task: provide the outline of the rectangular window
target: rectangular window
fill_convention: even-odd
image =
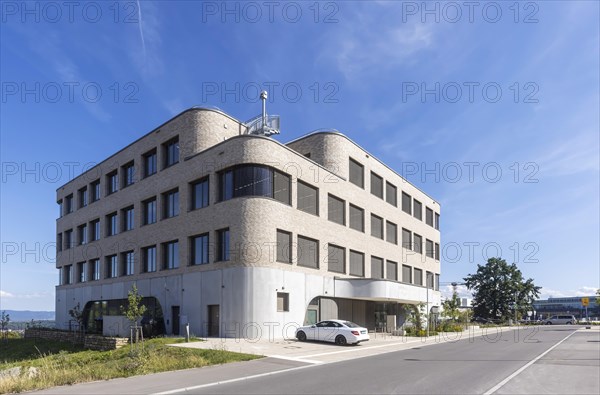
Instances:
[[[289,312],[289,294],[287,293],[278,292],[277,295],[277,311],[280,312]]]
[[[364,169],[363,165],[356,161],[351,158],[349,160],[349,181],[354,184],[360,187],[360,188],[364,188]]]
[[[144,177],[148,177],[156,173],[157,171],[157,154],[156,149],[153,149],[143,155],[144,169]]]
[[[106,258],[107,265],[107,269],[106,278],[116,278],[118,275],[118,262],[117,255],[111,255]]]
[[[194,265],[209,264],[209,234],[208,233],[200,235],[191,238],[191,245],[192,251],[191,264]]]
[[[364,233],[364,210],[351,204],[349,206],[349,224],[350,228],[357,230]]]
[[[440,259],[440,245],[437,243],[435,243],[435,249],[434,254],[435,252],[434,258],[439,261]]]
[[[411,231],[408,230],[403,228],[402,231],[402,245],[405,249],[412,250],[412,235]]]
[[[276,231],[277,243],[277,255],[276,260],[279,262],[288,263],[292,263],[291,256],[292,234],[288,232],[279,229]]]
[[[426,239],[426,256],[432,258],[434,258],[434,244],[432,240]]]
[[[349,274],[355,276],[364,277],[364,254],[356,251],[350,250],[349,270]]]
[[[422,220],[422,203],[415,199],[413,199],[413,216],[418,219],[421,220]]]
[[[383,178],[378,175],[375,173],[371,172],[371,179],[370,177],[371,185],[371,194],[372,194],[382,199],[383,199]]]
[[[220,180],[219,200],[222,201],[228,200],[233,198],[233,192],[234,188],[233,181],[233,171],[231,170],[219,174]]]
[[[169,218],[174,217],[179,215],[179,194],[178,189],[174,189],[174,190],[167,192],[163,194],[163,201],[164,205],[163,212],[163,218]]]
[[[298,209],[315,215],[319,215],[318,204],[318,189],[309,185],[298,180],[297,185],[297,193],[298,197],[297,202],[297,207]]]
[[[397,262],[389,261],[390,260],[386,261],[386,279],[389,280],[396,281],[398,280],[397,271]]]
[[[87,187],[85,187],[80,189],[79,189],[78,193],[79,203],[79,208],[82,208],[88,205],[88,192]]]
[[[440,215],[437,213],[435,213],[435,229],[438,230],[439,230]]]
[[[434,226],[433,219],[433,210],[427,207],[426,208],[426,224],[433,227]]]
[[[122,254],[123,264],[123,275],[125,276],[129,276],[135,274],[135,258],[134,251],[127,251],[129,252],[125,252]]]
[[[68,249],[72,248],[74,246],[73,241],[73,230],[71,229],[69,230],[67,230],[64,232],[65,250]]]
[[[229,228],[225,228],[227,229],[222,229],[217,231],[217,261],[230,261],[230,232]]]
[[[371,256],[371,278],[380,279],[384,278],[383,277],[383,260],[384,259],[373,256]]]
[[[426,287],[432,289],[434,288],[434,277],[432,272],[427,271],[426,274]]]
[[[329,244],[328,243],[328,270],[331,272],[342,273],[346,273],[345,264],[345,248]]]
[[[81,262],[77,264],[78,268],[78,278],[80,283],[83,283],[87,281],[87,266],[86,262]]]
[[[191,184],[191,210],[203,208],[209,206],[209,179],[210,178],[206,177],[202,179]]]
[[[397,207],[397,187],[392,184],[388,182],[386,182],[386,201],[390,204],[396,207]]]
[[[115,170],[107,175],[106,177],[107,183],[107,190],[106,194],[109,195],[118,191],[118,172]]]
[[[143,248],[142,252],[144,264],[144,272],[155,272],[157,267],[156,264],[156,246],[148,246],[150,247]]]
[[[100,225],[100,221],[101,220],[97,219],[90,222],[90,240],[92,241],[96,241],[100,239],[101,235]]]
[[[156,223],[157,219],[157,202],[155,197],[152,198],[147,200],[143,202],[144,210],[144,225],[148,225],[151,224]]]
[[[64,279],[63,284],[65,285],[72,284],[73,282],[73,266],[71,265],[67,265],[65,266],[64,267]]]
[[[110,236],[115,235],[118,233],[118,219],[116,211],[115,213],[110,214],[106,216],[106,237]]]
[[[406,213],[410,215],[412,214],[412,212],[411,207],[412,209],[411,203],[412,199],[411,196],[404,192],[402,192],[402,210]]]
[[[59,200],[57,203],[59,207],[59,214],[58,216],[59,218],[63,216],[63,211],[64,209],[63,204],[63,200]]]
[[[373,214],[371,214],[371,235],[376,238],[383,239],[383,219],[380,217]]]
[[[179,248],[178,241],[172,241],[163,244],[163,269],[175,269],[179,267]]]
[[[57,241],[56,243],[57,251],[59,251],[59,252],[63,250],[63,237],[62,233],[58,233],[60,234],[57,234]]]
[[[122,221],[123,231],[129,231],[133,229],[134,227],[134,208],[135,207],[131,206],[122,210]]]
[[[319,244],[317,240],[312,239],[298,235],[298,239],[297,250],[297,254],[298,266],[303,266],[313,268],[319,268]]]
[[[435,274],[435,280],[434,289],[437,291],[439,291],[439,279],[440,275],[439,274]]]
[[[288,205],[291,205],[291,187],[290,189],[291,181],[290,176],[281,172],[274,170],[274,183],[273,198],[276,200]]]
[[[73,205],[73,194],[71,194],[65,197],[65,214],[72,213],[74,208]]]
[[[133,161],[131,161],[122,167],[123,181],[123,187],[126,187],[131,185],[134,184],[135,180],[135,165]]]
[[[328,220],[345,226],[345,201],[334,196],[330,194],[328,196]]]
[[[414,268],[414,284],[420,286],[424,285],[423,284],[423,273],[422,269],[420,269]]]
[[[92,281],[96,281],[100,280],[101,269],[100,266],[100,261],[99,259],[95,259],[90,261],[91,277]]]
[[[391,222],[387,221],[386,222],[386,241],[387,241],[394,244],[398,244],[397,233],[397,225]]]
[[[179,162],[179,142],[178,137],[169,141],[163,145],[164,160],[164,164],[163,168],[166,168],[175,164]]]
[[[413,235],[413,251],[418,252],[416,253],[422,254],[422,237],[419,235],[415,233]]]
[[[78,227],[78,244],[80,245],[87,244],[88,242],[88,231],[87,224],[83,224]]]
[[[91,201],[94,202],[99,200],[101,196],[100,181],[99,179],[91,183]]]
[[[402,265],[402,282],[410,284],[412,283],[412,267],[407,265]]]

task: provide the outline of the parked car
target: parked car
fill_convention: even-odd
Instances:
[[[334,342],[339,345],[356,344],[370,339],[367,329],[356,324],[350,321],[337,320],[327,320],[321,321],[313,325],[299,327],[296,331],[296,338],[300,341],[313,340]]]
[[[556,324],[560,325],[561,324],[574,324],[577,322],[576,318],[572,315],[554,315],[545,321],[546,325]]]

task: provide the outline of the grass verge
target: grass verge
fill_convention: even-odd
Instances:
[[[42,389],[62,385],[67,385],[92,381],[192,368],[238,361],[248,361],[259,357],[254,355],[235,353],[222,350],[209,350],[171,347],[167,344],[180,343],[183,339],[167,338],[157,338],[144,341],[144,350],[137,353],[131,353],[129,345],[114,351],[100,351],[84,350],[80,347],[71,344],[37,339],[10,339],[6,342],[0,343],[0,372],[11,368],[20,367],[22,372],[17,377],[0,377],[0,394]]]

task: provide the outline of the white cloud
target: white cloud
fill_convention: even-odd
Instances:
[[[6,291],[0,290],[0,298],[13,299],[30,299],[47,298],[53,294],[46,292],[23,293],[14,294]]]
[[[465,285],[457,285],[456,290],[459,297],[464,298],[472,298],[472,295]],[[444,299],[451,298],[453,294],[453,289],[452,285],[446,285],[439,288],[442,295],[442,299]]]
[[[333,61],[344,76],[350,80],[367,71],[378,73],[383,69],[389,70],[402,64],[414,61],[414,54],[433,45],[433,24],[415,23],[403,23],[397,18],[385,18],[395,12],[385,7],[374,9],[372,2],[368,8],[356,10],[354,14],[348,13],[345,19],[343,28],[338,30],[338,34],[331,34],[329,42],[325,45],[322,57],[327,61]]]
[[[551,289],[546,287],[542,287],[540,294],[539,299],[558,298],[565,297],[591,296],[595,295],[598,288],[587,286],[582,286],[575,290],[564,290],[566,291]]]
[[[14,295],[8,292],[1,290],[0,291],[0,298],[14,298]]]

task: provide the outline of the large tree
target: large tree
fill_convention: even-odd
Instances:
[[[538,298],[541,287],[535,286],[532,279],[524,280],[521,272],[514,263],[509,265],[506,261],[500,258],[489,258],[486,265],[477,265],[477,272],[464,278],[467,288],[472,291],[474,315],[490,319],[507,319],[514,316],[515,302],[517,309],[523,312],[531,309],[532,302]]]

